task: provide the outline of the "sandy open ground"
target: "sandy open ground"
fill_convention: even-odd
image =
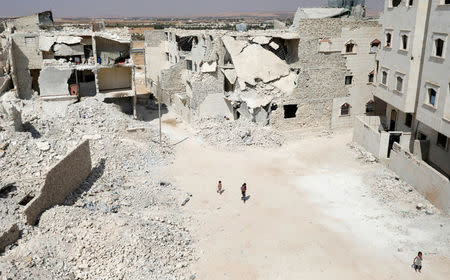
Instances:
[[[195,222],[190,225],[194,235],[198,241],[195,245],[199,259],[193,270],[200,279],[450,279],[450,225],[448,217],[437,214],[428,216],[417,212],[414,205],[400,205],[402,211],[415,218],[406,218],[398,215],[388,207],[383,208],[378,199],[370,194],[370,179],[384,168],[379,164],[366,164],[358,160],[347,145],[351,140],[351,130],[343,131],[328,137],[309,136],[294,140],[277,149],[246,148],[243,152],[224,151],[207,145],[179,125],[175,127],[165,125],[164,131],[183,141],[177,145],[177,155],[174,164],[165,170],[181,189],[194,195],[185,207],[186,215],[191,216]],[[415,273],[410,266],[418,250],[424,251],[424,267],[421,274]],[[245,204],[240,198],[240,186],[244,181],[248,184],[249,199]],[[216,191],[217,180],[222,180],[225,191],[221,196]]]

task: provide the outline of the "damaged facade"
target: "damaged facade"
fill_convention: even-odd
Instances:
[[[218,115],[234,119],[243,118],[266,125],[270,124],[282,128],[299,128],[306,127],[329,128],[351,126],[354,115],[366,113],[365,104],[373,104],[373,87],[368,81],[370,73],[375,70],[375,54],[378,49],[378,44],[373,49],[373,42],[378,42],[381,28],[375,20],[360,20],[351,18],[340,18],[300,19],[300,27],[288,29],[238,32],[213,30],[203,31],[192,31],[172,29],[161,31],[147,31],[146,36],[146,56],[147,78],[155,93],[159,82],[163,102],[173,107],[185,119],[190,121],[194,115],[198,117]],[[350,43],[354,48],[349,50]]]
[[[355,140],[370,150],[375,150],[374,154],[379,158],[386,161],[389,167],[415,187],[426,197],[436,205],[450,213],[450,151],[450,107],[449,72],[450,68],[448,38],[450,31],[449,10],[450,2],[438,0],[410,1],[398,1],[386,0],[383,19],[382,42],[382,48],[377,56],[377,67],[374,81],[377,114],[370,119],[358,118],[355,124]]]
[[[48,101],[70,101],[82,97],[100,94],[105,98],[135,97],[134,75],[135,71],[133,62],[130,56],[131,44],[131,38],[127,30],[105,30],[101,23],[90,25],[85,28],[74,28],[70,26],[54,26],[51,12],[46,12],[26,17],[8,20],[3,23],[2,44],[2,51],[0,55],[0,61],[4,61],[5,54],[9,55],[5,62],[0,62],[4,71],[13,79],[10,85],[16,92],[17,96],[23,99],[30,99],[36,94]]]

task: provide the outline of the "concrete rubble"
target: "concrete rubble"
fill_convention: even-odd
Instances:
[[[159,184],[168,180],[155,173],[158,168],[171,162],[172,148],[166,144],[162,149],[157,143],[157,133],[152,127],[121,112],[119,106],[105,103],[100,99],[93,97],[69,106],[65,118],[41,115],[43,100],[25,100],[20,103],[24,124],[24,132],[0,131],[0,147],[4,152],[0,167],[1,188],[0,205],[1,228],[7,228],[13,221],[21,235],[20,240],[9,239],[5,254],[0,257],[1,277],[16,279],[66,279],[70,278],[87,279],[109,278],[156,279],[167,277],[178,279],[192,275],[189,266],[196,258],[192,250],[190,232],[184,227],[185,220],[191,219],[178,213],[185,196],[177,187],[169,183]],[[59,205],[43,212],[36,227],[24,223],[24,211],[38,195],[49,167],[62,160],[71,149],[81,142],[83,138],[96,139],[89,142],[93,168],[87,179]],[[134,131],[126,131],[135,127],[144,128]],[[168,138],[163,136],[164,143],[168,143]]]

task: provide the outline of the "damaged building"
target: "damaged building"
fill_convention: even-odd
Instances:
[[[11,86],[16,92],[17,96],[23,99],[29,99],[36,95],[47,101],[72,102],[82,97],[94,96],[99,94],[107,99],[120,98],[135,98],[134,65],[130,56],[131,44],[131,37],[126,29],[105,30],[101,23],[97,23],[83,27],[61,26],[54,25],[51,12],[44,12],[35,15],[8,20],[3,23],[2,44],[4,51],[9,51],[9,57],[3,65],[7,66],[6,72],[10,75],[12,81]]]
[[[147,31],[146,36],[146,56],[147,78],[155,93],[159,87],[163,102],[171,106],[187,121],[191,121],[193,117],[222,116],[232,119],[244,118],[265,125],[269,124],[276,127],[291,129],[306,127],[327,128],[347,127],[352,125],[354,116],[360,114],[372,114],[374,105],[372,78],[375,68],[375,55],[379,47],[381,29],[377,20],[367,19],[361,20],[354,17],[343,16],[334,18],[306,18],[297,14],[295,24],[288,29],[266,30],[251,30],[242,32],[217,30],[197,31],[174,29]]]

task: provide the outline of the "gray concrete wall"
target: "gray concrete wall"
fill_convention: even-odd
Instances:
[[[400,145],[394,144],[394,147],[391,153],[391,157],[388,164],[389,168],[393,170],[397,175],[416,188],[416,190],[437,207],[443,210],[448,214],[450,214],[450,184],[449,180],[426,163],[416,158],[410,153],[402,149]]]
[[[89,140],[86,140],[69,153],[67,156],[60,161],[47,173],[45,182],[39,193],[29,204],[24,211],[25,218],[27,223],[33,225],[37,222],[42,212],[55,205],[62,203],[67,196],[69,194],[78,188],[83,181],[87,178],[91,171],[91,158],[89,144]]]
[[[123,89],[132,89],[132,69],[129,67],[115,67],[113,68],[102,68],[98,70],[98,86],[100,91],[104,90]]]
[[[380,159],[386,159],[388,150],[389,134],[383,131],[379,133],[378,128],[381,124],[380,117],[374,116],[360,116],[355,118],[355,121],[353,133],[353,141],[357,143],[363,147],[377,158]]]

